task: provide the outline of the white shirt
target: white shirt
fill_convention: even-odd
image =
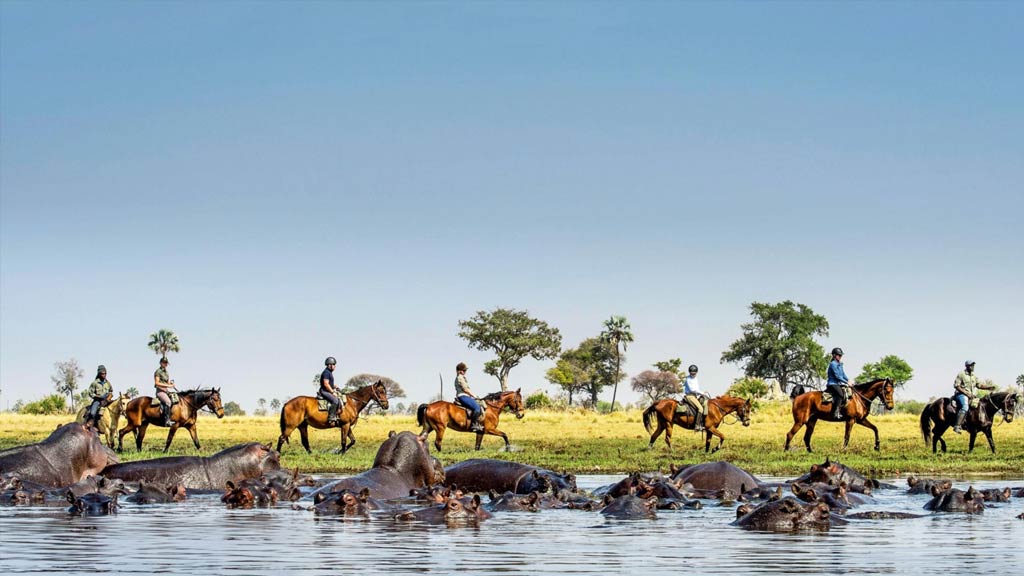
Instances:
[[[687,376],[684,380],[684,394],[703,394],[703,392],[700,388],[697,376],[695,377]]]

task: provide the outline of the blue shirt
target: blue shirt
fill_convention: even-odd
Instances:
[[[334,377],[333,372],[326,368],[325,368],[321,375],[320,382],[321,387],[324,387],[323,382],[324,380],[328,380],[330,383],[331,389],[334,389],[335,381]]]
[[[848,384],[848,378],[844,371],[843,364],[834,359],[830,363],[828,369],[827,383],[830,385],[843,384]]]

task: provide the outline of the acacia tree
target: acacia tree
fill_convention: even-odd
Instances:
[[[613,388],[613,395],[611,407],[611,411],[615,410],[616,399],[617,395],[617,384],[622,378],[620,369],[621,365],[621,357],[619,346],[622,346],[622,352],[626,352],[627,344],[634,341],[634,337],[631,331],[631,327],[627,320],[624,316],[613,316],[604,322],[604,329],[601,334],[601,339],[614,347],[615,357],[615,378]]]
[[[664,361],[656,362],[653,365],[659,372],[668,372],[676,375],[676,376],[680,381],[685,378],[686,374],[682,369],[682,360],[679,358],[675,358]]]
[[[892,380],[895,387],[900,388],[913,378],[913,370],[909,364],[897,356],[893,355],[888,355],[874,363],[865,363],[862,368],[860,373],[855,380],[861,383],[883,378],[888,378]]]
[[[565,359],[564,354],[563,357],[558,359],[556,366],[551,368],[546,372],[545,377],[547,381],[563,390],[568,396],[568,404],[572,406],[574,394],[581,393],[586,389],[588,378],[586,370],[575,362]]]
[[[271,411],[275,413],[279,412],[279,411],[281,407],[281,402],[279,399],[275,398],[270,401],[270,407]]]
[[[342,388],[342,392],[347,394],[359,388],[381,381],[385,388],[388,400],[406,397],[406,393],[400,384],[388,377],[374,374],[364,373],[351,377]],[[378,411],[382,412],[375,403],[370,402],[365,409],[368,414]]]
[[[166,357],[168,352],[180,352],[180,348],[178,336],[172,330],[161,329],[150,335],[150,340],[147,346],[162,358]]]
[[[675,373],[668,371],[661,371],[647,370],[642,372],[633,378],[631,384],[633,390],[646,396],[652,403],[662,398],[669,397],[682,391],[680,380]]]
[[[815,341],[814,336],[827,336],[829,325],[825,317],[817,314],[808,306],[788,301],[776,304],[753,302],[750,307],[754,320],[741,326],[744,334],[721,355],[721,362],[742,363],[744,373],[748,376],[778,380],[782,392],[787,392],[790,382],[807,383],[824,378],[828,363],[823,347]]]
[[[585,339],[575,348],[565,350],[561,355],[555,368],[549,370],[546,376],[548,381],[559,385],[571,395],[577,393],[588,395],[591,407],[596,408],[598,403],[598,395],[607,386],[612,384],[616,376],[615,363],[616,358],[615,353],[609,343],[599,337]]]
[[[68,397],[68,403],[72,411],[76,409],[75,396],[79,383],[84,377],[84,371],[80,368],[76,359],[72,358],[66,361],[59,361],[54,363],[55,374],[51,376],[51,380],[54,384],[57,392]]]
[[[528,356],[536,360],[557,358],[561,348],[561,336],[559,330],[551,327],[545,322],[529,316],[528,311],[520,311],[512,309],[497,308],[491,312],[479,311],[470,319],[459,321],[459,336],[467,341],[469,347],[484,351],[493,351],[498,358],[484,363],[484,372],[497,378],[503,392],[507,391],[508,376],[511,369],[518,365],[520,361]]]

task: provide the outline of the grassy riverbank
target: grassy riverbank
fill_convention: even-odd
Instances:
[[[1024,475],[1024,422],[1004,423],[999,416],[993,431],[998,452],[992,455],[981,434],[973,454],[967,455],[967,435],[945,434],[950,453],[934,456],[922,440],[916,415],[873,416],[880,431],[882,452],[873,452],[873,434],[864,427],[855,426],[848,451],[841,451],[843,426],[821,422],[813,438],[814,455],[802,451],[782,452],[782,444],[792,422],[788,404],[767,405],[754,414],[750,428],[735,424],[721,427],[727,438],[723,449],[718,454],[704,455],[702,442],[694,433],[676,428],[671,453],[660,437],[653,450],[646,450],[649,437],[643,428],[640,411],[627,411],[604,416],[588,412],[530,412],[520,421],[505,413],[499,427],[509,435],[514,452],[502,452],[503,441],[498,437],[485,437],[482,451],[473,451],[473,434],[448,432],[439,456],[446,465],[465,459],[479,457],[513,460],[574,473],[604,473],[662,469],[681,464],[723,459],[762,475],[797,475],[829,455],[870,475],[891,476],[912,473],[952,476],[977,475]],[[358,444],[344,456],[329,452],[338,445],[338,431],[311,430],[312,455],[305,454],[296,431],[289,445],[284,445],[282,463],[309,473],[346,473],[369,469],[377,449],[390,430],[419,430],[413,415],[363,417],[354,429]],[[203,456],[240,442],[259,441],[276,445],[279,430],[276,417],[228,417],[221,420],[203,416],[198,427]],[[0,449],[42,440],[67,417],[0,414]],[[132,438],[126,435],[123,461],[160,457],[167,430],[150,428],[142,453],[135,452]],[[197,455],[186,432],[180,430],[171,447],[172,455]],[[802,448],[802,429],[793,442]]]

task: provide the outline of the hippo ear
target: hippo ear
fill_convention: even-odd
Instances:
[[[909,476],[907,479],[907,483],[910,488],[912,488],[919,482],[917,478],[914,476]]]
[[[481,504],[481,499],[479,495],[480,494],[474,494],[472,502],[473,506],[473,509],[477,509],[480,508]]]
[[[315,505],[319,504],[327,500],[327,496],[326,496],[321,492],[317,492],[319,493],[315,494],[313,500]]]
[[[530,504],[536,504],[540,499],[540,493],[536,491],[532,491],[529,496],[528,500]]]
[[[605,494],[605,495],[602,501],[602,505],[606,506],[614,500],[614,498],[609,494]]]
[[[69,503],[74,504],[76,503],[76,497],[73,491],[69,490],[68,491],[66,495],[66,498]]]
[[[938,485],[932,485],[931,490],[932,495],[934,496],[938,496],[942,491],[939,487]]]
[[[801,484],[796,482],[795,482],[791,484],[791,490],[794,494],[799,495],[803,492],[803,488]]]
[[[390,432],[389,430],[388,437],[389,439],[395,436],[396,434],[397,433],[393,430],[391,430]]]
[[[359,496],[358,494],[360,500],[365,503],[369,498],[370,494],[370,490],[368,487],[364,487],[359,493]]]
[[[745,504],[744,505],[740,505],[737,509],[736,513],[737,519],[751,512],[753,508],[749,505]]]
[[[785,512],[790,513],[794,512],[798,510],[800,506],[796,502],[791,499],[782,500],[779,506],[781,510]]]
[[[1009,487],[1005,487],[1002,493],[1006,499],[1011,497],[1011,491]]]
[[[811,474],[818,472],[819,468],[820,468],[819,465],[815,464],[812,464],[810,468],[810,473],[813,473]]]
[[[491,502],[497,501],[499,497],[497,493],[494,489],[490,489],[489,491],[488,489],[488,495]]]

